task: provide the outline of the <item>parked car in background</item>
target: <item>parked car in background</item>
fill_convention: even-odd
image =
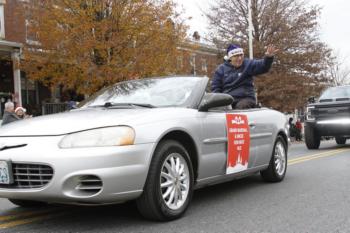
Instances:
[[[225,94],[205,92],[209,79],[205,77],[170,77],[135,80],[119,83],[100,91],[85,101],[76,109],[69,112],[37,117],[23,121],[12,123],[1,128],[0,133],[0,197],[7,198],[13,203],[23,207],[41,205],[45,203],[87,204],[92,205],[108,204],[136,200],[138,208],[142,215],[149,219],[165,221],[179,218],[189,206],[194,189],[254,174],[259,172],[264,180],[271,182],[281,182],[285,176],[287,168],[288,130],[286,118],[282,113],[266,108],[258,108],[246,110],[231,110],[232,97]]]
[[[336,143],[340,145],[345,144],[347,139],[350,138],[350,86],[338,86],[336,87],[331,87],[325,90],[321,95],[318,101],[314,101],[307,106],[305,124],[305,142],[308,149],[319,149],[321,138],[335,137]]]

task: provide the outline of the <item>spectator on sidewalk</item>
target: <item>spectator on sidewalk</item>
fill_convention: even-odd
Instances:
[[[296,135],[296,127],[294,123],[293,122],[294,119],[291,117],[289,119],[289,133],[290,137],[295,137]]]
[[[295,125],[296,131],[296,136],[295,134],[296,140],[297,141],[302,141],[302,125],[300,119],[301,118],[298,118]]]
[[[31,117],[31,116],[26,114],[26,109],[22,107],[17,107],[15,110],[15,114],[21,119],[23,119]]]
[[[16,121],[20,119],[15,113],[14,104],[14,103],[10,101],[6,103],[5,104],[5,109],[3,117],[3,121],[2,121],[1,125],[3,125]]]

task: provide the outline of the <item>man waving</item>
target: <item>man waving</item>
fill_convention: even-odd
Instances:
[[[227,47],[227,54],[224,59],[226,60],[223,64],[219,65],[214,74],[211,86],[212,92],[222,93],[226,93],[232,96],[234,100],[232,107],[238,109],[245,109],[254,107],[256,103],[253,78],[257,75],[263,74],[268,72],[272,65],[275,53],[278,51],[273,45],[269,45],[263,59],[252,59],[244,58],[244,51],[239,45],[232,44]]]

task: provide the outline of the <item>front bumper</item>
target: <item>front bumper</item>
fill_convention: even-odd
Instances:
[[[340,118],[336,119],[327,119],[311,121],[307,121],[306,124],[316,130],[319,135],[322,136],[350,136],[350,118]]]
[[[41,188],[32,188],[28,189],[16,188],[0,188],[0,197],[16,199],[33,200],[60,203],[95,204],[117,203],[137,198],[142,192],[148,172],[148,170],[155,144],[153,143],[126,146],[81,148],[69,149],[60,149],[57,145],[62,137],[34,137],[12,138],[0,138],[0,142],[5,142],[11,144],[28,144],[24,147],[16,148],[0,151],[0,160],[8,160],[14,163],[34,164],[46,164],[52,166],[54,173],[52,179],[48,184]],[[81,192],[77,189],[80,177],[86,177],[89,176],[98,177],[102,183],[102,187],[97,193]]]

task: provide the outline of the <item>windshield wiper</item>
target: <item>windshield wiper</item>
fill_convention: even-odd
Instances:
[[[150,104],[142,103],[118,103],[106,102],[103,106],[107,108],[119,107],[123,107],[127,106],[132,107],[137,107],[152,108],[156,108],[156,106]]]

